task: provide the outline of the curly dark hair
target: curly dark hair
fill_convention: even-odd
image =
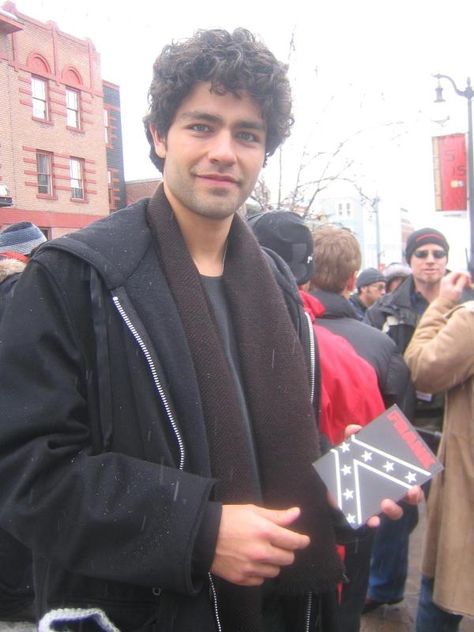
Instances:
[[[241,27],[231,33],[218,29],[198,31],[189,39],[179,43],[174,42],[164,48],[153,65],[153,79],[148,93],[149,111],[144,118],[145,131],[151,148],[150,159],[162,172],[164,160],[157,156],[149,128],[151,123],[160,135],[165,138],[177,110],[184,99],[198,82],[211,82],[211,89],[218,94],[231,93],[238,96],[245,91],[260,106],[266,126],[266,157],[270,156],[290,133],[293,118],[291,112],[291,94],[286,65],[278,61],[263,43],[257,41],[253,34]]]

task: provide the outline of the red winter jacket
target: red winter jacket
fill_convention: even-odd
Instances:
[[[344,428],[351,423],[365,425],[382,413],[385,407],[395,402],[389,397],[385,403],[380,389],[386,380],[382,371],[377,372],[377,363],[370,363],[370,357],[364,357],[353,338],[360,338],[360,332],[370,337],[372,350],[380,349],[380,357],[383,358],[386,348],[390,348],[389,362],[393,361],[393,353],[397,356],[398,363],[404,362],[391,346],[389,339],[385,336],[381,339],[378,332],[373,336],[374,330],[356,320],[355,316],[351,317],[351,306],[342,296],[332,295],[339,310],[327,310],[325,302],[301,290],[300,293],[306,310],[312,318],[319,346],[321,373],[321,403],[320,428],[333,444],[339,444],[344,438]],[[341,321],[337,325],[346,325],[336,333],[328,327],[325,318]],[[407,369],[404,384],[409,378]]]

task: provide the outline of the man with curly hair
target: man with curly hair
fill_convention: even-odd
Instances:
[[[90,616],[108,629],[127,631],[190,631],[333,630],[327,614],[329,598],[342,574],[336,551],[332,515],[323,486],[310,465],[319,456],[319,441],[311,398],[312,383],[306,353],[309,332],[294,284],[275,258],[263,252],[236,212],[252,191],[265,160],[288,135],[292,123],[290,91],[285,67],[248,31],[203,30],[188,40],[165,47],[155,64],[145,127],[154,164],[163,172],[163,182],[153,196],[73,234],[42,246],[25,271],[0,332],[0,395],[2,399],[0,524],[34,551],[38,617],[67,621],[68,629],[92,630]]]

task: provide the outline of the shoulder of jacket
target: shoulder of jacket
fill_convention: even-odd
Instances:
[[[122,285],[139,264],[151,241],[151,235],[146,219],[147,199],[143,199],[136,204],[115,212],[111,215],[95,222],[83,229],[45,243],[39,248],[34,258],[40,259],[52,252],[64,252],[95,268],[110,289]]]

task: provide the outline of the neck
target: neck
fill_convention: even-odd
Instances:
[[[223,275],[224,263],[228,235],[233,218],[233,215],[223,220],[215,220],[197,215],[190,216],[188,215],[184,216],[175,212],[175,216],[189,252],[198,270],[201,275],[214,277]]]
[[[415,289],[430,303],[438,297],[440,288],[440,282],[432,283],[424,283],[414,278]]]

